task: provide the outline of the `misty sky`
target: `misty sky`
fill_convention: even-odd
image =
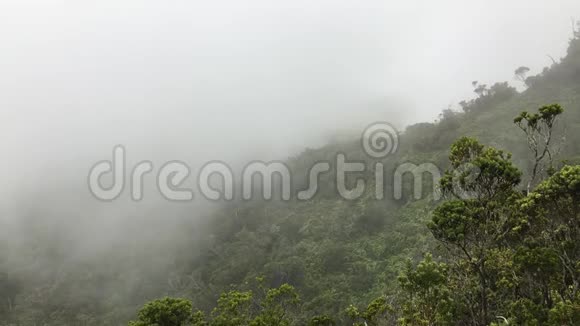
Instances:
[[[440,111],[472,95],[471,82],[513,81],[513,70],[527,64],[535,74],[551,63],[547,55],[563,57],[571,32],[571,15],[580,16],[579,0],[552,1],[369,1],[365,0],[223,1],[53,1],[1,0],[0,5],[0,143],[3,153],[3,192],[9,191],[15,182],[37,183],[39,179],[50,179],[63,170],[87,171],[94,159],[107,159],[114,144],[123,144],[141,159],[152,159],[151,155],[162,155],[167,159],[249,159],[265,155],[282,156],[314,144],[336,130],[357,128],[379,119],[402,125],[422,121],[433,121]]]

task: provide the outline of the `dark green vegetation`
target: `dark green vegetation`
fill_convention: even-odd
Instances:
[[[519,188],[523,174],[511,163],[511,156],[503,151],[483,145],[473,138],[463,137],[452,145],[449,157],[451,166],[440,182],[440,188],[446,199],[434,209],[428,226],[433,236],[444,247],[438,264],[429,253],[415,267],[410,260],[399,274],[397,287],[375,299],[362,310],[351,304],[343,313],[306,317],[312,314],[307,305],[299,306],[299,298],[292,286],[285,283],[279,287],[265,290],[261,301],[253,302],[253,290],[224,292],[208,318],[200,311],[192,312],[190,300],[180,299],[168,306],[168,298],[151,302],[140,311],[138,320],[129,325],[208,325],[223,326],[246,325],[290,325],[294,324],[325,325],[343,324],[368,325],[486,325],[505,324],[528,325],[577,325],[580,321],[580,193],[580,165],[564,165],[556,169],[549,155],[537,160],[531,171],[540,171],[545,164],[548,175],[532,192]],[[551,134],[556,127],[555,122],[563,111],[559,104],[541,107],[537,114],[523,113],[515,119],[531,141],[530,147],[536,158],[539,153],[550,153]],[[461,168],[469,163],[478,173]]]
[[[117,325],[133,318],[132,325],[326,325],[355,323],[373,325],[502,325],[580,325],[580,124],[580,38],[572,40],[566,57],[539,75],[526,78],[527,90],[520,94],[503,82],[489,88],[474,82],[477,99],[462,103],[464,112],[444,111],[439,122],[412,125],[403,134],[398,152],[384,161],[388,177],[398,164],[432,162],[446,170],[440,186],[444,199],[433,203],[427,179],[423,200],[413,200],[412,179],[405,183],[403,200],[393,200],[392,182],[385,182],[385,200],[373,199],[374,187],[367,187],[369,193],[354,201],[339,200],[331,172],[321,176],[321,192],[310,202],[256,201],[231,203],[210,219],[203,235],[188,245],[202,250],[177,252],[170,274],[158,273],[126,275],[90,267],[73,271],[56,280],[47,275],[43,287],[30,286],[16,273],[0,274],[0,318],[6,324],[35,325]],[[332,159],[339,149],[351,160],[373,161],[364,154],[357,139],[350,143],[329,145],[321,149],[309,150],[289,160],[295,175],[295,189],[306,185],[308,169],[315,161]],[[475,179],[461,168],[468,164],[480,172]],[[375,175],[370,171],[357,175],[372,184]],[[149,302],[135,317],[135,313],[146,301],[165,296],[184,299],[167,298]],[[125,292],[127,278],[135,284],[132,291]]]

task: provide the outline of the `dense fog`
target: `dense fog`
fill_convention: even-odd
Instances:
[[[193,202],[179,203],[164,200],[150,183],[145,189],[144,201],[132,202],[126,189],[119,199],[105,203],[92,197],[87,185],[88,170],[99,160],[110,160],[115,144],[126,147],[128,168],[140,161],[151,160],[155,168],[145,181],[151,183],[159,167],[169,160],[182,160],[192,167],[192,180],[203,163],[217,159],[236,166],[251,160],[285,159],[311,147],[319,147],[342,135],[357,137],[364,126],[375,121],[387,121],[402,129],[412,123],[438,120],[438,114],[447,107],[459,111],[458,101],[474,97],[472,83],[504,81],[521,88],[512,75],[515,68],[525,64],[535,75],[564,55],[572,32],[572,13],[580,14],[580,4],[577,0],[446,1],[262,1],[63,1],[4,0],[0,4],[0,147],[2,151],[0,198],[0,260],[14,272],[47,269],[62,268],[93,259],[123,264],[163,269],[182,242],[196,236],[197,225],[220,204],[206,202],[197,193]],[[31,256],[29,247],[55,247],[62,255],[57,259]]]

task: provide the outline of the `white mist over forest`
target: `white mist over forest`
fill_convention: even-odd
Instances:
[[[166,202],[155,189],[146,188],[143,202],[131,202],[127,191],[114,202],[102,202],[92,197],[86,183],[90,167],[100,160],[110,160],[115,144],[126,147],[129,168],[138,161],[151,160],[156,170],[165,162],[176,159],[189,163],[194,177],[199,167],[207,161],[220,160],[236,166],[251,160],[283,160],[307,149],[319,147],[342,135],[357,137],[364,126],[376,121],[388,121],[402,130],[411,123],[436,121],[442,109],[460,110],[458,102],[474,97],[472,81],[490,84],[504,80],[522,90],[522,84],[514,79],[514,69],[523,65],[530,67],[532,76],[564,56],[573,30],[571,12],[580,15],[580,4],[577,0],[405,1],[341,0],[297,1],[175,1],[129,0],[125,1],[5,0],[0,3],[0,147],[2,154],[0,181],[0,264],[10,265],[12,273],[29,273],[32,264],[36,270],[65,270],[81,263],[109,259],[116,264],[151,269],[152,275],[172,264],[172,252],[192,250],[181,246],[201,231],[197,226],[221,204],[207,203],[199,196],[191,203]],[[53,245],[62,255],[56,259],[21,255],[23,248],[40,248]]]
[[[419,1],[395,2],[373,1],[293,1],[289,3],[266,1],[216,1],[211,3],[196,1],[98,1],[4,1],[0,6],[0,89],[0,143],[3,151],[2,176],[2,220],[9,237],[27,238],[8,225],[21,225],[27,216],[57,231],[61,226],[72,239],[66,246],[81,247],[89,233],[94,242],[108,241],[130,215],[150,215],[151,207],[163,206],[162,225],[168,225],[175,218],[166,207],[181,211],[183,206],[165,203],[154,191],[145,194],[145,201],[135,204],[126,195],[111,204],[95,201],[87,190],[86,175],[96,161],[110,159],[114,144],[126,146],[129,163],[148,159],[159,165],[178,158],[194,166],[217,159],[234,164],[253,159],[281,159],[326,142],[330,136],[343,131],[355,136],[365,124],[384,119],[402,128],[409,123],[434,120],[440,111],[472,95],[471,81],[491,82],[505,80],[517,85],[512,72],[518,65],[527,65],[536,73],[552,63],[547,55],[558,58],[564,54],[571,29],[570,12],[580,12],[580,5],[572,0],[558,2],[558,6],[546,6],[546,1],[493,1],[475,3],[467,1]]]

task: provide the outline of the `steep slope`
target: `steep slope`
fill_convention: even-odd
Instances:
[[[341,199],[336,193],[332,172],[321,178],[322,188],[314,199],[307,201],[256,201],[233,204],[213,220],[213,232],[208,240],[208,253],[192,262],[185,269],[192,271],[198,285],[203,284],[197,289],[184,288],[174,294],[192,295],[195,305],[208,309],[218,293],[232,285],[244,287],[257,276],[264,275],[272,287],[286,282],[296,286],[303,295],[306,310],[333,313],[345,308],[349,303],[362,304],[382,293],[393,291],[397,276],[407,258],[417,259],[426,251],[437,251],[437,247],[425,225],[435,204],[428,180],[421,200],[412,199],[412,180],[406,179],[402,200],[393,199],[393,185],[385,184],[385,200],[375,200],[369,186],[363,197],[350,201]],[[513,119],[519,112],[535,110],[546,103],[559,103],[565,108],[564,121],[566,141],[559,157],[579,158],[580,146],[576,140],[580,138],[580,40],[571,41],[567,56],[539,75],[527,79],[529,89],[519,94],[505,83],[496,84],[478,98],[464,105],[465,112],[444,111],[437,123],[424,123],[411,126],[401,135],[399,152],[385,160],[386,176],[392,176],[396,167],[405,162],[418,164],[429,162],[436,164],[442,170],[446,169],[447,150],[452,142],[460,136],[467,135],[476,137],[484,143],[506,149],[514,154],[514,160],[525,172],[530,162],[523,132],[514,126]],[[325,160],[332,162],[337,153],[343,152],[349,160],[363,160],[370,166],[376,161],[365,155],[357,139],[349,143],[333,144],[314,150],[309,150],[289,160],[298,188],[304,185],[308,169],[314,162]],[[368,171],[355,176],[364,178],[369,185],[373,185],[373,173]]]
[[[232,287],[241,288],[252,287],[256,276],[264,276],[270,287],[290,282],[301,293],[304,312],[334,314],[351,304],[362,305],[381,294],[396,291],[397,277],[409,258],[416,261],[429,251],[437,256],[440,251],[426,224],[435,205],[432,183],[427,176],[424,180],[424,190],[420,199],[413,198],[413,181],[408,176],[404,177],[402,198],[395,200],[392,179],[395,170],[403,163],[434,163],[441,171],[447,167],[448,147],[459,137],[465,135],[477,137],[484,143],[506,149],[514,154],[514,160],[525,172],[529,166],[529,158],[522,132],[513,125],[513,118],[523,110],[532,111],[545,104],[558,103],[565,107],[564,120],[566,142],[559,157],[580,161],[580,72],[580,39],[571,42],[567,56],[539,75],[528,78],[529,89],[519,94],[505,83],[496,84],[476,99],[464,104],[464,112],[444,111],[439,122],[417,124],[409,127],[401,134],[398,151],[380,162],[385,165],[385,197],[381,201],[374,198],[374,174],[372,170],[351,175],[347,180],[352,187],[355,178],[363,178],[367,185],[366,192],[357,200],[345,200],[337,195],[334,173],[321,174],[317,196],[307,201],[257,200],[227,203],[223,209],[208,218],[207,229],[195,230],[195,237],[176,252],[156,251],[152,248],[144,248],[163,268],[154,265],[151,261],[127,262],[104,257],[77,268],[53,273],[44,270],[41,277],[11,269],[8,262],[0,261],[0,268],[12,273],[0,274],[0,323],[28,325],[118,325],[132,318],[137,308],[147,301],[165,295],[191,297],[195,306],[207,311],[212,308],[219,293]],[[344,153],[349,161],[364,161],[367,167],[373,167],[378,161],[366,155],[358,138],[345,142],[337,142],[318,149],[309,149],[287,161],[293,175],[293,189],[302,189],[307,184],[309,168],[316,162],[323,161],[335,162],[338,153]],[[58,261],[58,250],[43,247],[35,243],[24,255]],[[119,249],[120,256],[131,257],[131,249]],[[117,264],[134,267],[129,274],[118,268]],[[36,259],[28,268],[28,272],[37,270]],[[184,233],[191,232],[184,225]],[[26,277],[36,282],[26,282]]]

